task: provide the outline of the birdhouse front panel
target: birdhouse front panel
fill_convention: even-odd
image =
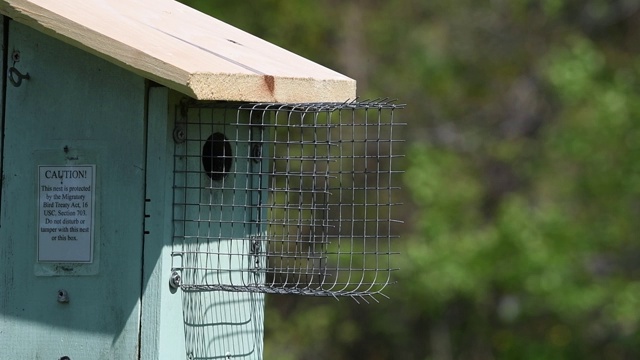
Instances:
[[[183,307],[187,354],[197,358],[223,357],[229,353],[235,358],[255,359],[260,357],[262,345],[264,295],[248,293],[233,294],[221,291],[201,291],[212,289],[225,290],[228,284],[263,285],[265,275],[262,269],[265,260],[257,247],[261,244],[265,228],[260,220],[265,211],[261,204],[267,196],[267,179],[260,170],[266,166],[261,140],[264,129],[260,124],[261,119],[253,120],[251,114],[238,112],[238,104],[183,101],[179,106],[173,134],[174,142],[173,220],[174,226],[172,241],[172,269],[179,275],[183,294]],[[226,304],[227,312],[212,304]],[[193,283],[203,285],[190,287]]]

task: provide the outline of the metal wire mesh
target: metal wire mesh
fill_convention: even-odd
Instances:
[[[392,209],[395,205],[393,181],[399,172],[394,166],[397,157],[394,147],[399,140],[395,136],[394,110],[403,107],[388,101],[294,104],[230,104],[194,102],[183,104],[177,120],[174,177],[174,203],[173,270],[181,273],[181,288],[185,291],[223,290],[268,293],[290,293],[319,296],[339,296],[364,297],[378,295],[391,280],[393,250]]]

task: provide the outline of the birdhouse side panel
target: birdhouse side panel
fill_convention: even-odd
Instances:
[[[145,150],[145,80],[114,65],[13,21],[8,20],[8,66],[13,82],[7,84],[4,135],[0,230],[0,358],[21,358],[122,359],[133,358],[138,352],[144,210]]]

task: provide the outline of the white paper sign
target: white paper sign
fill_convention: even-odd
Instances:
[[[38,262],[58,262],[89,263],[93,261],[94,208],[95,192],[95,165],[53,166],[46,166],[39,166],[38,196],[39,200]]]

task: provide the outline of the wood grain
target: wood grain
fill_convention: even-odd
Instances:
[[[294,102],[345,101],[356,98],[356,82],[345,76],[186,6],[173,0],[69,0],[61,1],[39,0],[0,0],[1,13],[49,35],[87,51],[138,74],[196,99],[267,102]]]

